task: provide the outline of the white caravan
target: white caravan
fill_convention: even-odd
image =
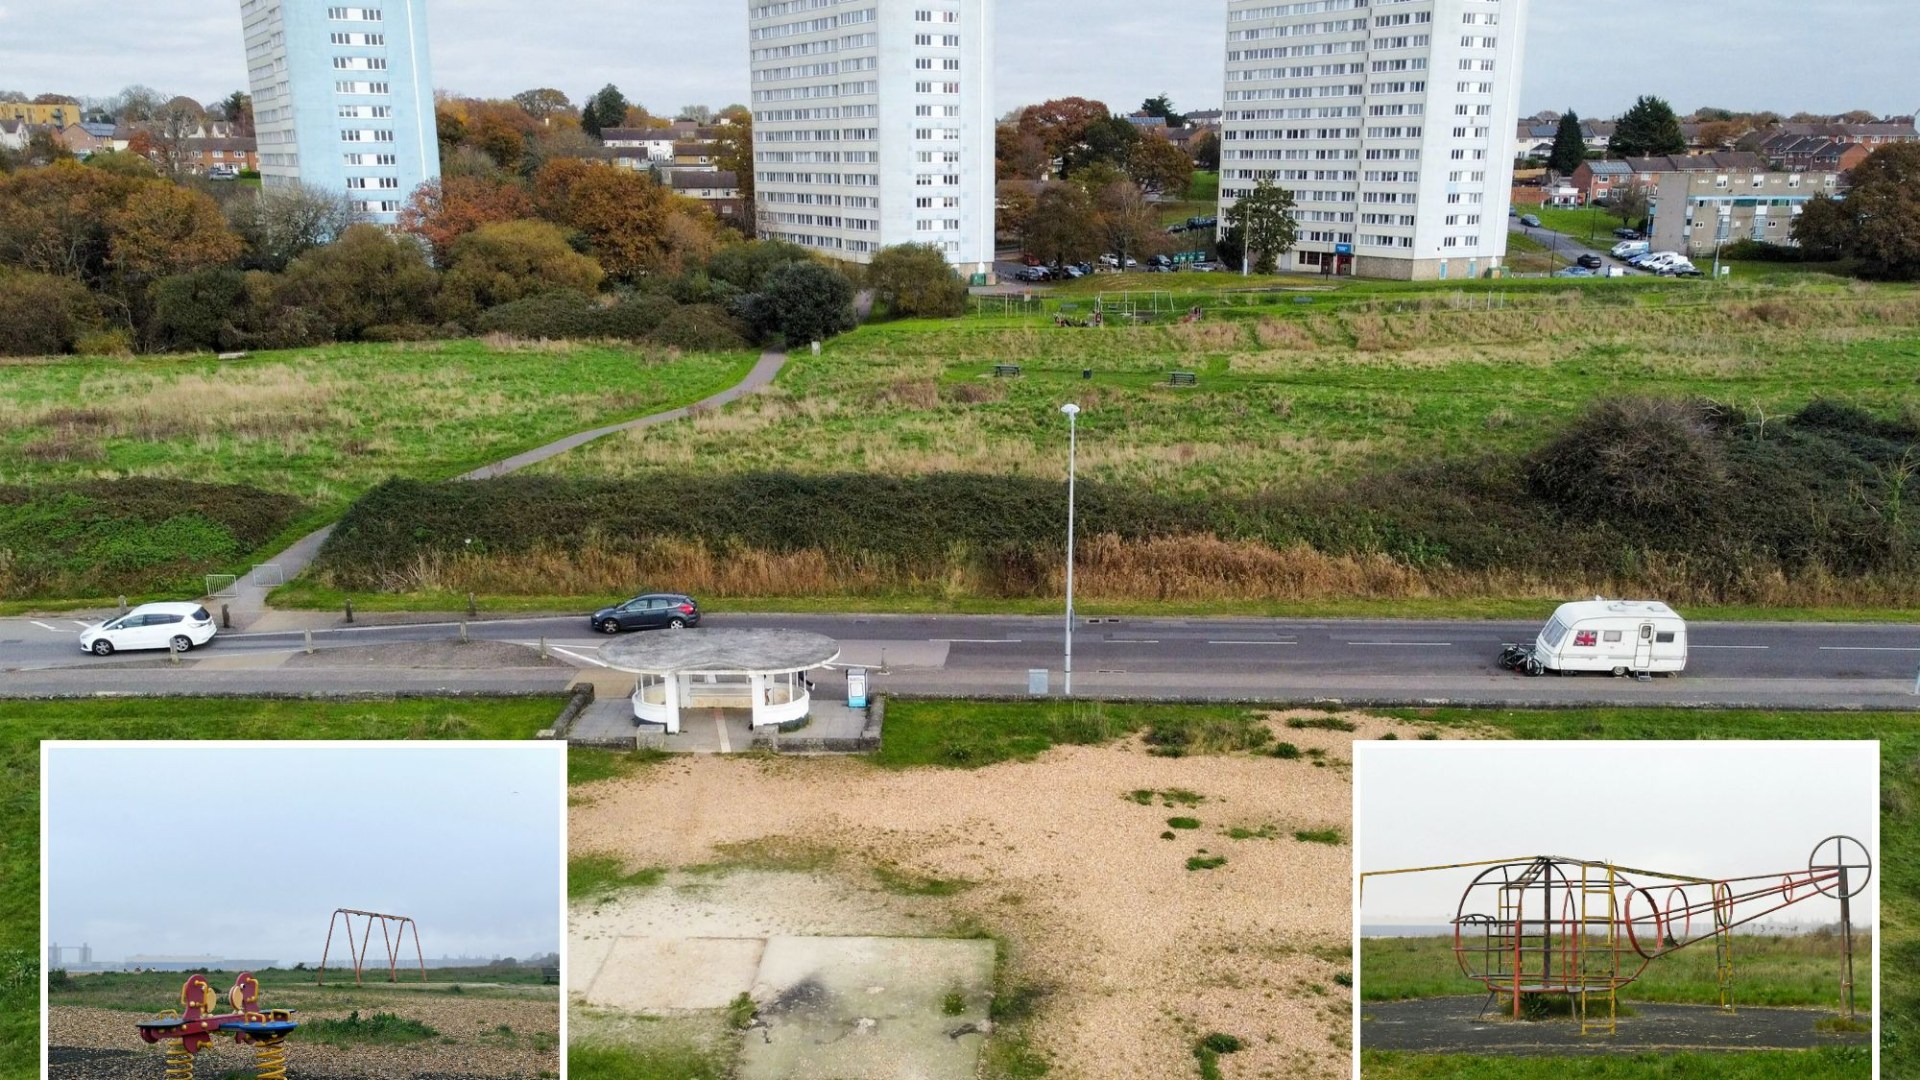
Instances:
[[[1677,674],[1685,669],[1688,655],[1687,627],[1683,618],[1662,602],[1597,599],[1561,605],[1533,643],[1528,668],[1556,672],[1608,672],[1617,675],[1663,672]]]

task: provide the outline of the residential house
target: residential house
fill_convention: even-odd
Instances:
[[[1745,239],[1792,246],[1793,223],[1814,195],[1838,193],[1841,178],[1838,172],[1770,170],[1758,162],[1746,168],[1695,169],[1657,168],[1660,162],[1690,162],[1698,158],[1640,159],[1634,163],[1637,175],[1654,177],[1651,187],[1652,245],[1655,250],[1671,250],[1693,255],[1711,255],[1718,244]],[[1752,159],[1752,155],[1728,154],[1710,156]]]
[[[126,139],[120,138],[115,124],[87,122],[71,124],[59,129],[55,136],[76,156],[84,157],[101,150],[113,151],[124,150],[128,144]]]
[[[1920,130],[1911,116],[1866,124],[1786,122],[1749,133],[1736,144],[1738,149],[1764,153],[1767,145],[1788,136],[1824,138],[1842,142],[1863,144],[1871,149],[1886,145],[1920,141]]]
[[[750,224],[748,207],[742,195],[736,174],[732,171],[676,169],[669,174],[668,182],[676,194],[700,200],[723,222],[745,230]]]
[[[1549,156],[1557,139],[1559,124],[1558,120],[1547,121],[1537,117],[1519,122],[1516,128],[1514,155],[1517,160],[1529,158],[1545,158]],[[1617,125],[1615,121],[1581,121],[1582,141],[1588,154],[1605,154]]]
[[[24,150],[31,136],[29,125],[24,120],[5,118],[0,118],[0,149],[15,151]]]
[[[1169,126],[1166,118],[1136,112],[1127,116],[1127,120],[1136,127],[1144,131],[1151,130],[1164,134]]]
[[[1632,181],[1635,172],[1627,162],[1618,160],[1590,160],[1582,163],[1575,171],[1569,181],[1570,185],[1577,190],[1582,204],[1608,201],[1616,188],[1624,187]]]
[[[1757,153],[1778,168],[1791,171],[1838,165],[1834,171],[1846,172],[1870,155],[1874,148],[1866,144],[1827,136],[1778,134],[1762,143]]]
[[[606,147],[619,151],[636,150],[645,151],[641,155],[616,154],[616,162],[630,167],[644,168],[649,162],[670,163],[674,160],[675,133],[670,129],[648,128],[608,128],[602,130],[601,139]]]
[[[182,165],[188,172],[203,173],[214,166],[232,166],[243,171],[258,171],[258,162],[256,140],[249,138],[227,137],[197,137],[184,140],[182,144]]]

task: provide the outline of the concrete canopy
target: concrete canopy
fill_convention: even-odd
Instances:
[[[800,672],[821,667],[839,658],[839,643],[822,635],[788,630],[734,630],[684,629],[640,634],[610,642],[599,649],[600,658],[614,669],[650,675],[743,675]]]

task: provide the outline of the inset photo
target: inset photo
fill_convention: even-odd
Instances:
[[[1356,1028],[1362,1076],[1372,1079],[1463,1074],[1489,1066],[1502,1076],[1584,1075],[1650,1052],[1690,1057],[1661,1075],[1870,1077],[1876,1075],[1879,747],[1875,742],[1379,742],[1356,745]]]
[[[560,1075],[565,749],[557,743],[49,743],[42,743],[42,922],[46,987],[44,1075],[61,1080],[444,1078],[530,1080]]]

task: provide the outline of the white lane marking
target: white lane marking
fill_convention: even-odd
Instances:
[[[1296,641],[1270,640],[1210,640],[1208,644],[1215,645],[1254,646],[1258,645],[1269,646],[1294,646],[1300,644]]]
[[[731,753],[732,749],[723,713],[716,709],[714,717],[721,754]]]
[[[76,627],[85,628],[93,624],[80,620],[68,620],[73,622]]]
[[[1717,645],[1695,644],[1691,648],[1700,649],[1743,650],[1769,650],[1771,646],[1759,645]]]
[[[1433,641],[1417,642],[1373,641],[1348,641],[1347,646],[1419,647],[1433,646],[1450,647],[1456,644],[1451,642],[1437,642]]]
[[[560,646],[549,644],[548,649],[553,652],[557,652],[577,660],[603,667],[611,666],[595,657],[582,654]]]
[[[1017,643],[1022,639],[970,639],[948,638],[927,639],[932,643],[981,643],[990,644]]]
[[[1858,651],[1881,652],[1920,652],[1920,647],[1849,647],[1821,646],[1819,651]]]
[[[34,625],[48,631],[56,633],[62,633],[73,632],[46,623],[35,620],[28,620]]]
[[[1159,644],[1160,642],[1156,639],[1108,639],[1108,643],[1117,644]]]

